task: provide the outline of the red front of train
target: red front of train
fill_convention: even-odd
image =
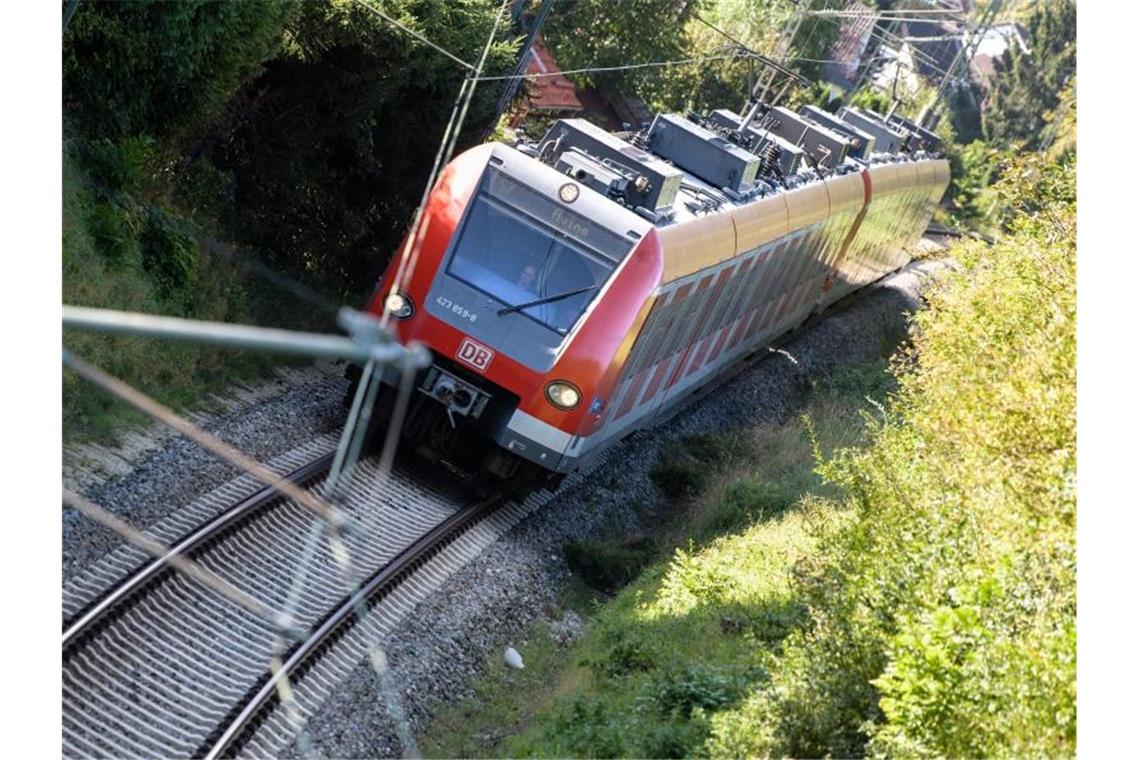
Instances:
[[[380,315],[388,305],[391,322],[401,343],[420,342],[432,350],[433,365],[419,374],[404,429],[405,438],[422,453],[468,470],[488,471],[504,478],[571,471],[577,467],[584,442],[598,429],[620,371],[663,273],[662,250],[655,227],[644,219],[546,165],[505,146],[491,144],[468,150],[445,168],[427,203],[418,254],[401,263],[404,245],[396,252],[368,309]],[[390,369],[384,381],[392,387],[398,380]]]

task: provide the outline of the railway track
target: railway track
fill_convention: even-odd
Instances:
[[[551,497],[542,491],[521,502],[472,501],[459,483],[439,483],[439,473],[408,464],[399,465],[384,488],[376,462],[365,460],[345,488],[350,550],[362,585],[350,596],[323,540],[301,584],[293,589],[300,554],[313,519],[307,510],[242,476],[154,526],[149,532],[273,608],[282,609],[295,598],[297,624],[309,633],[281,653],[282,672],[291,680],[301,720],[313,714],[327,695],[356,669],[369,647],[468,561]],[[63,746],[65,757],[165,756],[173,757],[274,756],[294,741],[297,728],[280,704],[268,665],[276,633],[270,626],[128,547],[116,552],[64,588],[63,683]],[[333,439],[325,437],[280,458],[270,466],[305,487],[319,488],[332,458]],[[368,612],[362,622],[354,613],[362,608]]]
[[[279,675],[288,675],[301,719],[306,718],[367,653],[369,643],[390,630],[417,604],[463,565],[550,496],[536,493],[522,503],[495,498],[473,501],[459,483],[438,484],[439,476],[411,465],[398,465],[385,485],[375,460],[364,460],[346,485],[343,509],[350,520],[346,540],[360,586],[351,595],[322,535],[308,562],[302,555],[314,519],[307,510],[267,489],[238,488],[234,501],[170,544],[276,610],[295,604],[294,620],[308,634],[285,649]],[[295,739],[296,725],[278,700],[277,685],[268,668],[277,633],[269,625],[156,562],[140,562],[98,594],[89,590],[97,581],[82,578],[65,591],[65,614],[71,601],[63,638],[63,747],[66,757],[162,756],[167,757],[211,757],[276,754]],[[308,488],[320,488],[332,455],[315,445],[299,467],[287,458],[277,468]],[[122,569],[127,560],[111,556],[103,564]],[[103,566],[88,576],[113,573]]]

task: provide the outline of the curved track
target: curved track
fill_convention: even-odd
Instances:
[[[326,536],[307,510],[267,489],[253,489],[174,543],[198,562],[276,610],[292,608],[295,622],[309,635],[280,654],[302,717],[315,709],[339,679],[351,671],[368,650],[368,644],[397,623],[421,599],[539,503],[540,496],[496,509],[498,498],[473,503],[458,483],[438,484],[439,474],[401,465],[386,480],[374,460],[364,460],[345,486],[342,507],[350,520],[346,542],[360,588],[351,596],[340,566],[332,561]],[[277,632],[267,623],[234,606],[194,582],[154,562],[143,562],[80,607],[74,587],[63,644],[63,754],[88,757],[154,756],[173,757],[275,754],[293,739],[297,728],[279,702],[268,664],[277,644]],[[300,467],[286,467],[292,479],[320,489],[330,458],[326,450]]]
[[[227,531],[237,529],[243,521],[279,501],[282,495],[273,486],[266,486],[225,510],[172,545],[168,554],[143,565],[113,586],[67,623],[63,635],[62,646],[64,659],[107,617],[123,613],[134,595],[143,592],[150,584],[158,582],[166,575],[172,572],[165,559],[176,554],[193,559],[200,550]],[[302,485],[327,473],[333,461],[334,452],[322,455],[290,472],[285,477],[294,484]]]

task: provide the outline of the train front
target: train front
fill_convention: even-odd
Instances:
[[[433,365],[419,374],[404,428],[404,441],[426,457],[443,460],[459,468],[537,484],[548,474],[566,473],[578,467],[591,435],[601,423],[612,386],[662,271],[661,251],[655,228],[628,209],[535,159],[504,145],[484,145],[466,152],[448,166],[430,196],[420,252],[394,292],[400,256],[394,257],[369,308],[379,314],[386,302],[400,342],[418,341],[432,350]],[[399,382],[391,368],[382,379],[391,388]]]

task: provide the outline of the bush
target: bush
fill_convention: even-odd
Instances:
[[[154,141],[147,135],[113,140],[106,138],[94,139],[83,146],[83,159],[89,178],[104,197],[109,198],[139,193],[144,187],[154,159]]]
[[[1005,217],[1009,235],[991,249],[972,243],[959,249],[964,269],[929,296],[930,308],[916,316],[915,368],[901,377],[890,418],[874,428],[869,448],[840,452],[820,470],[844,491],[853,519],[820,535],[822,554],[802,569],[800,588],[811,624],[790,634],[770,688],[749,703],[740,722],[726,722],[714,744],[724,751],[802,755],[847,755],[1070,756],[1075,747],[1075,173],[1072,161],[1053,166],[1030,157],[1017,162],[996,190],[1014,213]],[[749,718],[776,722],[772,734],[744,731]]]
[[[108,264],[114,266],[122,266],[130,257],[137,243],[137,230],[133,229],[131,223],[123,209],[114,204],[103,202],[95,202],[91,208],[86,221],[95,247]]]
[[[739,433],[730,432],[721,434],[699,434],[683,439],[677,447],[661,450],[658,461],[650,471],[650,476],[666,496],[673,498],[689,498],[697,495],[707,488],[715,468],[743,460],[752,454],[752,448],[746,436]]]
[[[774,517],[787,509],[795,503],[797,495],[789,491],[781,485],[758,479],[745,478],[735,482],[729,486],[724,495],[706,514],[701,526],[701,532],[710,535],[714,535],[740,529],[756,520]]]
[[[124,137],[150,136],[162,139],[202,126],[210,117],[215,116],[246,79],[257,72],[260,64],[278,48],[285,23],[297,5],[286,0],[248,0],[231,3],[183,0],[176,3],[150,2],[81,3],[68,28],[63,41],[64,113],[88,134],[114,142]]]
[[[182,222],[168,212],[155,206],[150,211],[141,239],[142,265],[154,284],[159,296],[170,301],[178,301],[185,309],[194,302],[199,265],[199,251],[195,241]]]
[[[598,590],[611,592],[630,582],[655,557],[656,549],[653,539],[646,537],[592,541],[571,541],[564,546],[564,554],[571,571],[580,576],[587,585]]]
[[[650,670],[656,664],[652,653],[648,651],[636,640],[622,639],[610,647],[603,658],[591,663],[594,669],[605,676],[616,678]]]
[[[644,685],[639,707],[653,709],[665,716],[688,719],[701,712],[721,710],[737,701],[745,694],[748,687],[758,676],[753,673],[740,673],[721,667],[711,667],[696,663],[659,674]]]

